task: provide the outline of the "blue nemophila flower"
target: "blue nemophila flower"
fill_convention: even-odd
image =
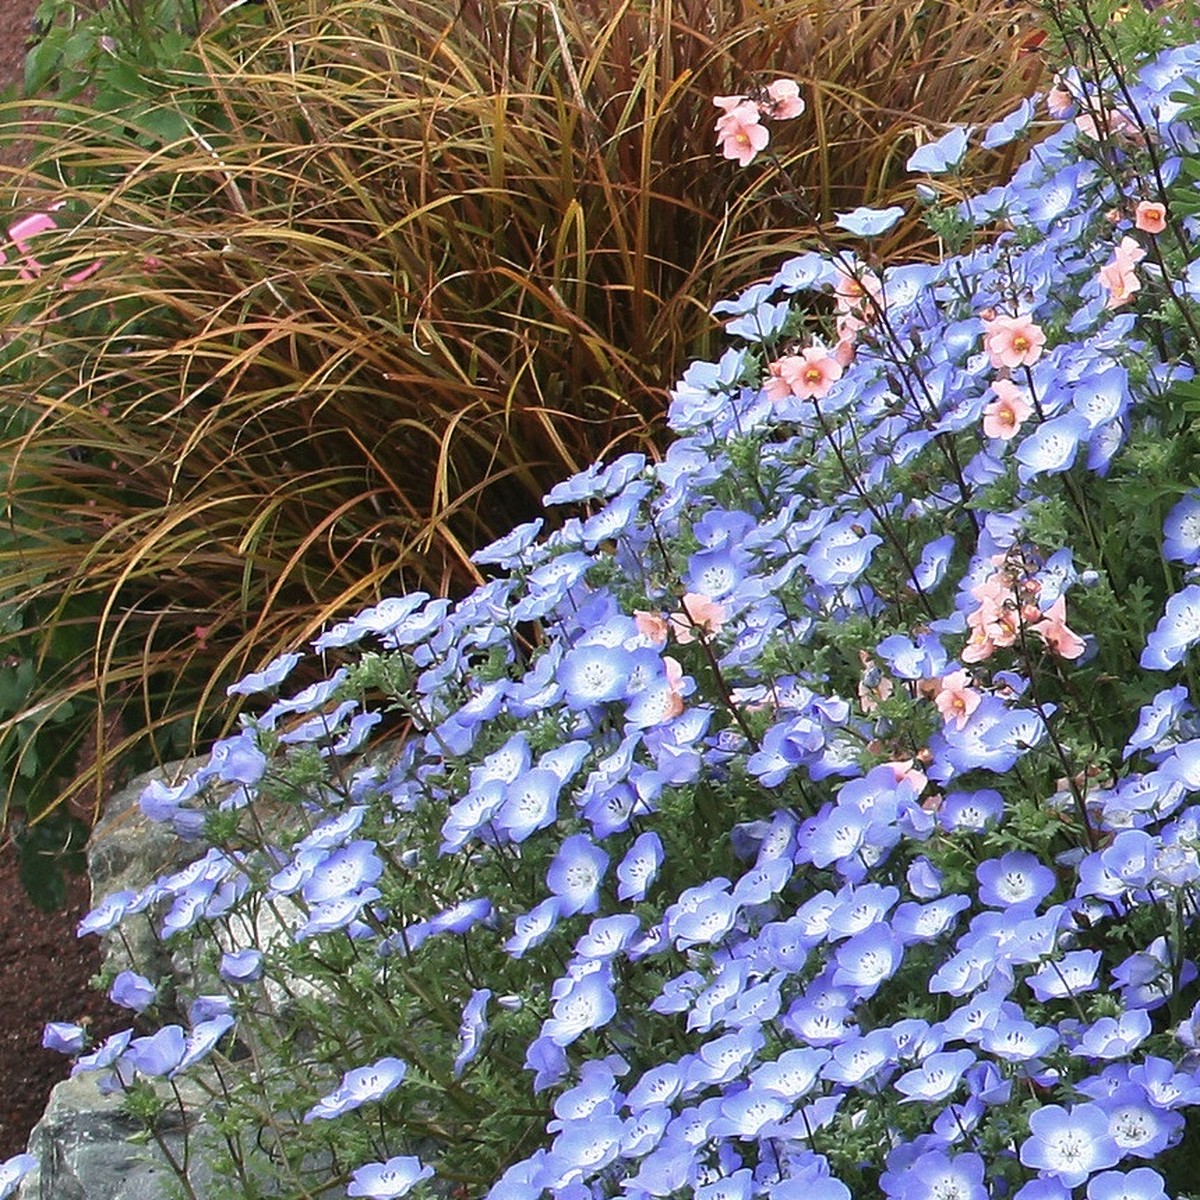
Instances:
[[[1054,872],[1043,864],[1030,852],[1012,851],[996,859],[985,860],[975,871],[979,884],[979,898],[982,903],[994,907],[1006,908],[1016,904],[1041,902],[1053,889],[1056,882]]]
[[[181,1058],[171,1073],[172,1078],[184,1073],[196,1064],[204,1060],[235,1025],[235,1017],[229,1013],[219,1013],[196,1023],[187,1034]]]
[[[1073,464],[1080,444],[1087,441],[1091,429],[1086,418],[1073,410],[1049,419],[1036,426],[1032,433],[1022,439],[1014,455],[1019,465],[1018,476],[1024,484],[1042,475],[1057,474],[1068,470]]]
[[[618,899],[640,901],[644,899],[664,860],[664,848],[659,835],[653,831],[646,831],[637,837],[617,868],[618,888]]]
[[[495,812],[493,822],[495,828],[517,843],[527,840],[533,833],[553,823],[556,818],[558,798],[562,787],[562,779],[552,771],[539,767],[523,773],[505,786],[503,802]]]
[[[1026,983],[1039,1001],[1044,1003],[1050,1000],[1069,998],[1095,989],[1099,984],[1097,973],[1101,960],[1101,952],[1097,950],[1069,951],[1059,959],[1047,963],[1038,971],[1026,979]]]
[[[566,703],[573,708],[586,708],[596,704],[623,699],[628,693],[635,663],[633,654],[620,646],[587,645],[576,647],[566,653],[559,669],[558,678],[563,687]]]
[[[827,1049],[803,1047],[786,1051],[773,1061],[765,1063],[756,1068],[748,1078],[751,1086],[793,1102],[802,1098],[810,1092],[815,1085],[822,1069],[829,1060],[831,1054]]]
[[[564,977],[556,982],[551,993],[553,999],[552,1014],[543,1024],[542,1035],[558,1047],[567,1047],[585,1033],[606,1025],[616,1013],[616,999],[608,972],[601,961],[593,961],[580,968],[585,973]]]
[[[584,935],[580,937],[575,946],[575,955],[581,960],[593,959],[611,960],[623,951],[640,929],[640,919],[633,913],[619,913],[610,916],[595,918]]]
[[[903,1103],[919,1102],[932,1103],[947,1099],[963,1084],[966,1071],[977,1061],[975,1053],[968,1048],[955,1051],[935,1052],[922,1059],[919,1067],[906,1073],[896,1080],[893,1085],[903,1097]]]
[[[520,563],[524,554],[535,542],[544,525],[544,519],[539,517],[529,522],[516,526],[507,534],[472,554],[470,560],[481,565],[496,565],[507,569]]]
[[[275,659],[260,671],[248,674],[239,681],[229,686],[227,690],[227,695],[251,695],[257,692],[269,690],[279,686],[297,664],[301,661],[303,656],[298,653],[285,653]]]
[[[474,991],[463,1009],[459,1032],[459,1048],[453,1064],[453,1071],[456,1078],[460,1078],[466,1067],[478,1055],[488,1024],[486,1009],[492,994],[491,989],[481,988]]]
[[[984,149],[998,149],[1008,144],[1026,132],[1035,115],[1035,100],[1027,97],[1018,106],[1014,111],[1004,118],[988,127],[981,144]]]
[[[939,1150],[933,1150],[919,1156],[903,1171],[889,1171],[880,1181],[889,1200],[925,1200],[929,1197],[952,1197],[956,1200],[988,1200],[988,1190],[983,1181],[985,1161],[976,1153],[949,1155]]]
[[[1182,1139],[1185,1123],[1184,1118],[1179,1112],[1163,1109],[1154,1104],[1144,1088],[1139,1084],[1131,1081],[1118,1087],[1110,1095],[1098,1098],[1096,1102],[1107,1115],[1109,1132],[1123,1156],[1152,1160]]]
[[[1138,724],[1125,746],[1122,758],[1127,759],[1135,752],[1156,749],[1173,731],[1184,714],[1191,711],[1187,688],[1181,685],[1158,692],[1150,703],[1140,708]]]
[[[129,1068],[147,1078],[165,1078],[178,1067],[184,1056],[187,1039],[182,1027],[172,1024],[164,1027],[151,1036],[134,1038],[118,1064],[118,1074],[127,1085],[133,1082],[132,1076],[126,1074]]]
[[[899,206],[891,206],[885,209],[876,209],[860,206],[848,213],[836,213],[836,223],[838,227],[860,237],[869,238],[880,236],[890,230],[904,214],[904,209]]]
[[[308,904],[319,904],[357,894],[367,885],[375,883],[383,873],[383,863],[376,852],[376,842],[359,839],[335,850],[315,864],[302,886],[302,894]]]
[[[1126,1011],[1120,1018],[1102,1017],[1086,1028],[1072,1052],[1076,1056],[1099,1060],[1112,1060],[1122,1058],[1142,1043],[1151,1034],[1151,1020],[1145,1009]]]
[[[981,1049],[997,1058],[1007,1062],[1024,1063],[1040,1059],[1049,1054],[1059,1045],[1060,1039],[1058,1034],[1053,1028],[1039,1027],[1030,1021],[1015,1017],[1001,1016],[993,1023],[980,1030],[978,1042]]]
[[[396,1088],[403,1080],[407,1072],[407,1064],[394,1057],[385,1057],[370,1065],[352,1069],[346,1072],[337,1088],[317,1102],[305,1115],[304,1122],[333,1119],[357,1108],[366,1103],[380,1100]]]
[[[77,1055],[82,1051],[86,1038],[85,1030],[80,1026],[73,1023],[49,1022],[44,1027],[41,1045],[46,1049],[69,1055]]]
[[[297,943],[320,935],[344,930],[354,925],[364,907],[381,898],[382,894],[378,888],[368,886],[354,893],[313,905],[306,920],[294,930],[293,936]]]
[[[895,911],[891,920],[892,929],[905,941],[935,941],[953,927],[958,914],[971,906],[969,896],[954,894],[923,904],[908,902],[900,905]]]
[[[1164,614],[1155,629],[1147,638],[1147,645],[1141,656],[1140,665],[1147,670],[1168,670],[1181,662],[1189,649],[1200,640],[1200,585],[1191,584],[1171,596],[1167,601]]]
[[[886,925],[878,925],[857,934],[838,947],[834,955],[835,969],[833,979],[835,986],[844,986],[852,988],[865,998],[869,998],[898,969],[904,954],[904,946],[899,936]]]
[[[253,983],[262,977],[264,969],[264,961],[262,952],[254,948],[247,948],[239,951],[231,951],[223,953],[219,965],[219,973],[224,980],[235,984]]]
[[[118,925],[136,899],[136,893],[127,888],[110,894],[100,901],[79,923],[76,930],[77,936],[81,937],[87,934],[101,934],[109,932]]]
[[[1151,1167],[1138,1167],[1128,1172],[1106,1171],[1094,1176],[1089,1180],[1086,1192],[1087,1200],[1168,1200],[1165,1190],[1165,1182],[1160,1174]]]
[[[38,1159],[34,1155],[27,1153],[20,1153],[0,1163],[0,1200],[5,1200],[12,1195],[20,1181],[38,1165]]]
[[[1200,493],[1193,492],[1185,496],[1174,505],[1164,520],[1163,533],[1163,553],[1166,558],[1193,566],[1200,563]]]
[[[1120,1162],[1122,1152],[1110,1134],[1108,1118],[1099,1106],[1090,1102],[1077,1105],[1068,1110],[1059,1105],[1048,1105],[1034,1111],[1029,1118],[1029,1137],[1020,1144],[1019,1157],[1023,1164],[1055,1177],[1066,1187],[1073,1188],[1082,1184],[1093,1174]]]
[[[120,972],[114,980],[109,992],[109,997],[114,1003],[138,1013],[143,1012],[156,1002],[157,990],[154,984],[145,977],[134,971],[126,969]]]
[[[514,933],[504,944],[505,951],[515,958],[520,958],[531,949],[541,943],[553,930],[561,914],[561,906],[559,898],[555,896],[542,901],[532,911],[516,916],[514,923]]]
[[[411,1156],[395,1156],[386,1161],[367,1164],[354,1170],[346,1190],[349,1197],[363,1197],[369,1200],[399,1200],[421,1181],[432,1177],[434,1173],[432,1167],[422,1164],[418,1158]]]
[[[578,912],[593,913],[599,905],[599,887],[609,861],[608,855],[583,834],[577,834],[564,839],[547,872],[547,885],[558,900],[558,914],[568,916]]]
[[[933,175],[947,173],[956,170],[964,158],[967,150],[969,129],[963,126],[955,126],[941,137],[918,148],[909,158],[906,163],[906,170],[913,173],[919,172]]]

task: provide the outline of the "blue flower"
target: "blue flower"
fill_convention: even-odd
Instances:
[[[467,1065],[477,1056],[482,1044],[483,1034],[487,1031],[488,1023],[486,1009],[492,994],[491,989],[483,988],[474,990],[463,1009],[459,1032],[459,1049],[453,1064],[453,1073],[456,1078],[461,1077]]]
[[[1164,614],[1156,628],[1149,636],[1139,664],[1147,670],[1166,670],[1178,665],[1191,647],[1200,639],[1200,585],[1191,584],[1168,598]]]
[[[941,137],[918,148],[909,158],[906,163],[906,169],[910,172],[920,172],[933,175],[954,171],[961,163],[966,154],[969,129],[963,126],[955,126]]]
[[[82,1027],[73,1023],[50,1022],[45,1025],[41,1045],[46,1049],[73,1056],[81,1052],[85,1043],[86,1033]]]
[[[904,1098],[902,1103],[918,1102],[928,1104],[948,1099],[963,1084],[965,1071],[977,1061],[975,1053],[968,1048],[955,1051],[934,1053],[922,1060],[919,1067],[902,1075],[892,1085]]]
[[[370,1163],[354,1170],[346,1190],[349,1197],[364,1197],[370,1200],[399,1200],[421,1181],[432,1177],[434,1173],[431,1167],[422,1164],[418,1158],[411,1156],[395,1156],[384,1162]]]
[[[1048,963],[1035,973],[1027,978],[1026,982],[1038,1000],[1043,1003],[1053,999],[1069,998],[1095,989],[1100,984],[1096,977],[1102,954],[1097,950],[1080,950],[1067,952],[1061,959]]]
[[[637,837],[617,869],[618,899],[641,901],[656,877],[664,859],[664,849],[659,835],[653,831],[647,831]]]
[[[1200,493],[1193,492],[1185,496],[1174,505],[1164,520],[1163,533],[1163,555],[1171,560],[1182,562],[1190,566],[1200,564]]]
[[[370,1065],[352,1069],[346,1072],[337,1088],[317,1102],[304,1116],[305,1123],[318,1119],[325,1120],[333,1119],[357,1108],[366,1103],[381,1100],[403,1082],[408,1066],[396,1057],[385,1057]]]
[[[904,209],[896,205],[881,210],[860,206],[849,213],[836,213],[836,223],[838,227],[860,237],[869,238],[880,236],[889,231],[904,214]]]
[[[1089,1180],[1086,1192],[1087,1200],[1168,1200],[1163,1179],[1159,1173],[1150,1167],[1139,1167],[1128,1172],[1106,1171],[1094,1176]]]
[[[1043,864],[1030,852],[1014,851],[1005,854],[998,859],[987,859],[976,868],[976,876],[980,884],[979,900],[986,905],[1003,908],[1027,902],[1036,903],[1045,898],[1053,889],[1056,883],[1054,872]]]
[[[223,952],[219,965],[219,972],[222,978],[231,983],[240,984],[255,982],[263,976],[264,964],[262,952],[252,947],[238,951]]]
[[[0,1200],[5,1200],[12,1195],[18,1183],[35,1168],[39,1165],[39,1160],[34,1155],[27,1153],[20,1153],[0,1163]]]
[[[593,843],[586,835],[577,834],[564,839],[547,872],[547,884],[558,901],[558,915],[568,916],[581,911],[587,913],[595,912],[598,906],[600,884],[609,861],[608,855]]]
[[[1083,1103],[1069,1110],[1057,1105],[1048,1105],[1034,1111],[1029,1118],[1029,1137],[1020,1145],[1019,1158],[1023,1164],[1055,1177],[1066,1187],[1073,1188],[1085,1182],[1093,1173],[1115,1165],[1121,1159],[1121,1151],[1109,1133],[1108,1119],[1102,1109],[1093,1103]]]
[[[588,963],[586,973],[557,980],[552,991],[552,1016],[543,1023],[542,1035],[558,1047],[567,1047],[588,1031],[602,1027],[610,1021],[616,1012],[616,999],[608,973],[600,962]]]
[[[136,972],[126,969],[117,975],[109,991],[109,997],[114,1003],[141,1014],[157,1000],[157,989],[151,981]]]
[[[1117,1087],[1112,1093],[1096,1100],[1108,1119],[1108,1131],[1124,1156],[1150,1160],[1159,1157],[1168,1146],[1176,1144],[1183,1136],[1185,1121],[1180,1113],[1160,1108],[1152,1102],[1145,1089],[1139,1083],[1129,1082]]]
[[[260,671],[246,675],[240,681],[229,686],[227,690],[228,695],[248,695],[276,688],[302,659],[302,655],[298,653],[286,653],[276,658]]]
[[[988,127],[981,144],[984,149],[997,149],[1008,144],[1024,133],[1032,122],[1035,111],[1035,101],[1031,98],[1025,98],[1015,110],[1003,119]]]

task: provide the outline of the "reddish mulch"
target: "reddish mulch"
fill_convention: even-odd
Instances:
[[[47,1020],[72,1021],[88,1027],[97,1038],[129,1025],[130,1014],[114,1008],[105,997],[89,988],[89,979],[100,969],[98,938],[76,939],[74,927],[91,906],[86,878],[69,880],[69,907],[63,912],[43,913],[28,899],[18,878],[15,852],[10,841],[0,848],[0,1011],[5,1015],[0,1024],[0,1161],[24,1150],[31,1129],[41,1115],[53,1085],[66,1077],[70,1062],[60,1054],[41,1049],[42,1030]]]

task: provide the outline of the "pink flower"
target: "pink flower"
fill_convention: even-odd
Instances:
[[[1081,656],[1085,649],[1085,641],[1066,625],[1065,610],[1065,597],[1060,595],[1043,615],[1043,619],[1033,624],[1030,628],[1039,635],[1051,651],[1064,659],[1073,660]]]
[[[1143,200],[1137,204],[1135,212],[1135,226],[1138,230],[1154,235],[1161,233],[1166,227],[1166,209],[1164,204],[1158,202]]]
[[[842,363],[821,346],[807,347],[799,354],[787,354],[767,366],[770,377],[763,388],[771,402],[778,402],[791,395],[801,399],[824,399],[835,381],[841,378],[843,371]]]
[[[663,614],[639,610],[634,612],[635,625],[639,635],[651,645],[660,646],[665,644],[668,638],[669,624]]]
[[[1013,317],[1002,315],[984,321],[984,343],[992,366],[996,368],[1005,367],[1010,368],[1033,365],[1041,356],[1046,339],[1040,327],[1027,315]]]
[[[663,661],[670,697],[664,720],[669,720],[682,714],[685,707],[682,685],[683,679],[683,669],[680,663],[670,656],[663,656]]]
[[[705,635],[713,635],[720,631],[726,619],[727,611],[724,606],[710,597],[701,593],[688,593],[683,596],[681,603],[682,613],[671,615],[670,622],[679,644],[687,644],[697,639],[697,631]]]
[[[992,389],[997,395],[998,399],[988,404],[983,411],[983,431],[986,437],[1009,440],[1019,432],[1022,422],[1028,418],[1033,409],[1022,393],[1010,380],[998,379],[992,385]]]
[[[1069,92],[1061,86],[1056,75],[1054,84],[1046,94],[1046,102],[1049,115],[1056,119],[1064,119],[1069,116],[1073,105],[1073,100]]]
[[[928,784],[928,778],[920,768],[916,759],[908,759],[906,760],[896,760],[883,764],[891,768],[897,783],[908,782],[918,797]]]
[[[797,358],[797,364],[790,381],[793,394],[802,399],[823,399],[828,393],[834,382],[841,378],[843,371],[841,363],[820,346],[805,348]]]
[[[718,120],[715,126],[721,151],[726,159],[737,160],[740,166],[745,167],[750,163],[759,151],[765,148],[769,140],[768,130],[760,123],[760,112],[753,102],[744,101],[727,110]]]
[[[1146,250],[1134,239],[1125,235],[1114,251],[1112,263],[1124,269],[1131,270],[1146,257]]]
[[[1123,268],[1120,264],[1110,263],[1100,269],[1099,282],[1108,293],[1106,308],[1114,309],[1131,301],[1133,296],[1140,288],[1140,281],[1132,268]]]
[[[960,670],[943,677],[940,690],[935,698],[935,703],[946,724],[953,722],[957,729],[962,729],[971,715],[981,702],[981,694],[970,686],[971,678],[966,672]]]
[[[805,103],[799,94],[799,84],[793,80],[781,79],[773,82],[766,89],[769,100],[768,104],[760,104],[760,108],[765,116],[775,119],[790,119],[801,115],[805,109]]]

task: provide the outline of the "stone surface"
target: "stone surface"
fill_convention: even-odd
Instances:
[[[168,1200],[179,1193],[176,1175],[154,1143],[143,1145],[128,1140],[140,1130],[139,1122],[121,1113],[121,1096],[101,1094],[97,1085],[101,1072],[69,1079],[54,1088],[46,1111],[30,1137],[28,1150],[39,1158],[39,1165],[19,1186],[16,1200]],[[88,855],[93,901],[122,888],[138,889],[163,872],[178,868],[190,859],[189,848],[165,826],[148,820],[141,812],[137,799],[151,778],[174,780],[196,762],[172,764],[138,778],[113,795],[89,842]],[[146,917],[123,924],[129,949],[118,939],[107,939],[106,962],[118,970],[133,964],[153,975],[170,964]],[[161,1120],[161,1132],[168,1150],[181,1159],[194,1113],[203,1111],[205,1096],[193,1085],[181,1085],[181,1096],[194,1107],[187,1116],[169,1108]],[[191,1173],[197,1196],[205,1196],[203,1169],[193,1158]]]
[[[127,1140],[138,1131],[138,1123],[120,1112],[120,1096],[100,1094],[95,1075],[82,1075],[55,1086],[45,1115],[32,1134],[28,1150],[39,1158],[39,1166],[21,1182],[15,1200],[167,1200],[178,1193],[176,1175],[155,1144],[139,1145]],[[161,1120],[161,1134],[169,1152],[181,1161],[185,1150],[185,1123],[179,1113],[168,1110]],[[197,1197],[205,1196],[208,1178],[202,1163],[193,1155],[190,1165],[190,1178]],[[199,1111],[200,1093],[182,1090]]]

